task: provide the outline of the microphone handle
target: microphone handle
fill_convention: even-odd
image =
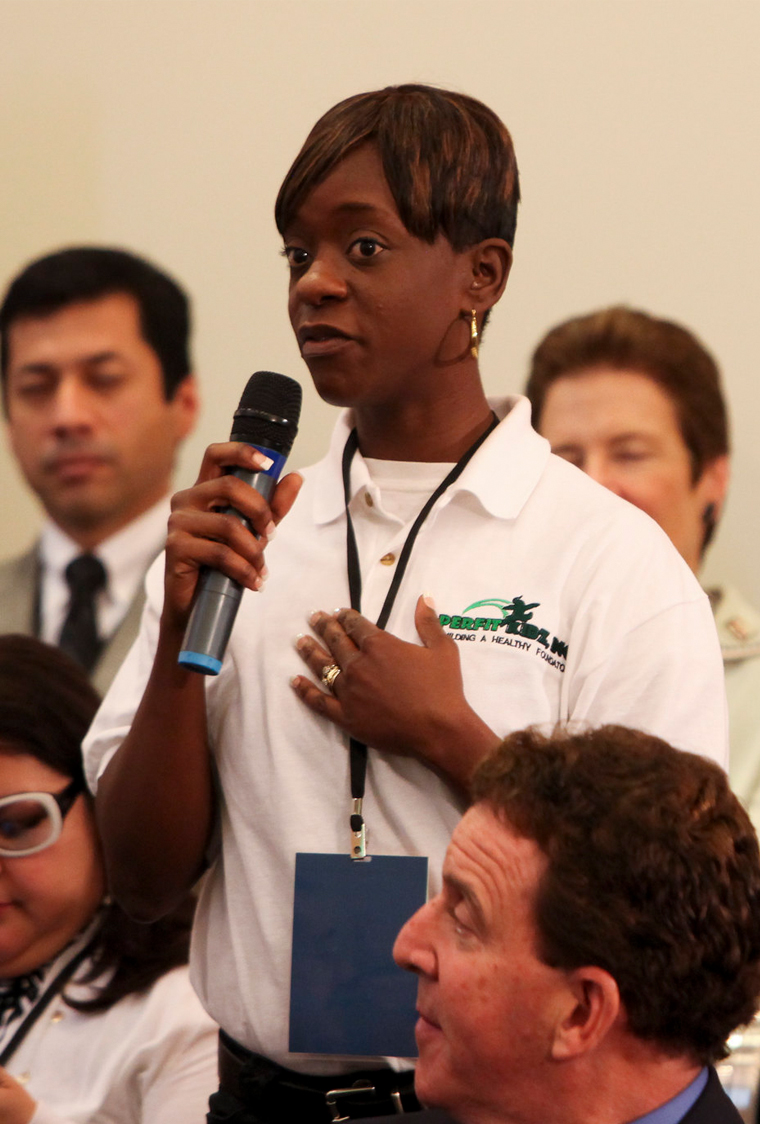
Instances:
[[[197,594],[186,629],[178,662],[183,667],[208,675],[217,675],[221,669],[223,658],[239,606],[244,586],[216,570],[205,567],[201,572]],[[235,469],[232,474],[248,483],[267,501],[271,497],[286,458],[277,452],[262,446],[255,446],[275,461],[269,470],[253,472],[243,469]],[[247,519],[230,506],[225,512],[235,517],[258,538]]]

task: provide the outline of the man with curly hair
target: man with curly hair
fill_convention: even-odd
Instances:
[[[760,862],[754,829],[719,768],[707,759],[675,750],[661,739],[622,727],[608,726],[587,732],[514,732],[479,769],[474,786],[475,802],[456,829],[443,864],[443,890],[408,921],[396,941],[395,960],[419,976],[416,1092],[423,1103],[448,1110],[463,1124],[728,1124],[741,1119],[719,1082],[713,1063],[725,1056],[727,1035],[754,1015],[760,990]]]

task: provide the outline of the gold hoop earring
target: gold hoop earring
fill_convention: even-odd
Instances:
[[[476,310],[472,309],[470,316],[470,353],[473,359],[477,359],[479,348],[479,334],[478,330]]]

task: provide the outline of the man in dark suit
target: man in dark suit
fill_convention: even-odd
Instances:
[[[10,443],[24,477],[39,498],[47,517],[38,542],[24,555],[0,564],[0,631],[34,634],[65,649],[86,668],[97,688],[104,692],[136,634],[141,611],[143,576],[165,540],[171,478],[177,447],[195,424],[199,400],[189,358],[189,309],[186,294],[172,278],[143,259],[121,250],[82,246],[50,254],[28,265],[11,283],[0,308],[0,367],[4,409]]]
[[[725,1056],[728,1034],[753,1017],[760,993],[760,859],[755,831],[719,767],[704,758],[679,751],[653,736],[609,725],[589,732],[513,733],[481,767],[474,782],[474,802],[454,832],[443,867],[443,890],[408,921],[395,943],[396,962],[419,975],[416,1091],[423,1104],[451,1113],[461,1124],[737,1124],[741,1117],[721,1085],[715,1066]]]

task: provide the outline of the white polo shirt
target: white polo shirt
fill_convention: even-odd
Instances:
[[[528,400],[516,398],[492,404],[503,420],[436,506],[420,530],[387,627],[390,633],[418,643],[413,614],[420,593],[431,594],[447,630],[458,641],[466,698],[500,736],[530,724],[573,720],[594,725],[612,722],[637,727],[727,764],[727,728],[721,657],[707,597],[666,536],[651,519],[548,451],[548,443],[531,429]],[[293,1068],[311,1072],[343,1071],[357,1062],[287,1053],[294,857],[297,851],[342,852],[348,849],[349,767],[345,737],[328,722],[312,714],[293,693],[288,681],[305,668],[293,645],[313,610],[349,605],[341,457],[350,426],[350,414],[339,419],[326,460],[306,471],[303,490],[266,552],[270,577],[262,593],[245,593],[220,675],[207,681],[209,732],[223,795],[220,808],[221,853],[205,883],[196,919],[191,960],[192,979],[212,1017],[242,1044]],[[420,761],[370,751],[364,812],[373,853],[429,856],[432,893],[438,890],[444,850],[463,809],[449,785]],[[145,687],[155,648],[163,586],[161,562],[148,576],[148,604],[139,639],[109,692],[85,745],[87,775],[92,786],[125,735]],[[351,511],[359,542],[365,615],[376,620],[409,526],[383,510],[381,495],[358,452],[352,466]]]

